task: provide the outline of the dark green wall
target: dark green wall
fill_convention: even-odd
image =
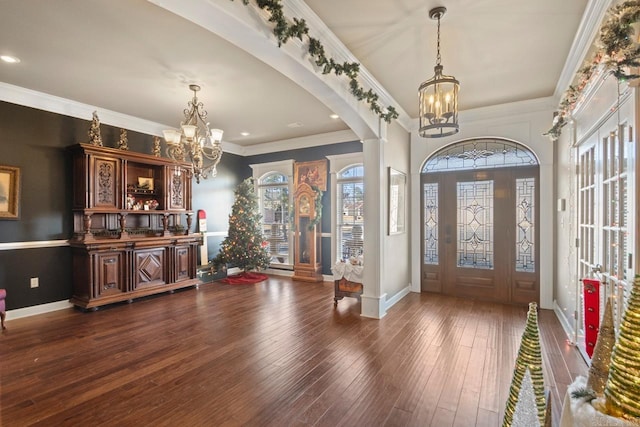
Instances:
[[[65,241],[71,237],[73,228],[71,210],[72,180],[71,163],[66,148],[79,142],[87,142],[91,116],[84,120],[0,101],[0,164],[20,167],[21,181],[20,216],[18,220],[0,220],[0,243],[58,241]],[[68,299],[72,293],[71,249],[62,242],[62,246],[44,248],[0,250],[0,287],[7,290],[7,306],[9,310]],[[211,229],[219,227],[226,230],[227,218],[215,213],[225,206],[219,201],[233,199],[233,191],[237,183],[252,174],[244,157],[226,153],[218,170],[218,177],[193,186],[193,209],[206,209],[214,222],[209,224]],[[151,153],[153,136],[131,131],[127,131],[130,151]],[[120,128],[101,124],[101,134],[105,146],[115,147],[120,135]],[[39,288],[30,289],[30,277],[39,277]],[[217,247],[209,248],[217,252]]]
[[[7,290],[7,306],[9,310],[69,299],[72,291],[71,250],[64,242],[72,236],[71,191],[73,184],[70,158],[65,147],[88,141],[91,116],[84,120],[0,101],[0,164],[19,167],[21,182],[19,220],[0,220],[0,243],[59,241],[58,246],[21,249],[0,250],[0,287]],[[219,166],[217,176],[193,185],[193,210],[206,210],[208,231],[225,232],[228,226],[228,218],[234,199],[234,190],[238,183],[252,174],[249,164],[291,159],[299,162],[324,159],[326,155],[331,155],[362,151],[362,143],[350,142],[246,157],[225,153]],[[151,153],[154,137],[128,130],[129,147],[131,151]],[[101,134],[105,146],[114,147],[119,139],[119,128],[101,124]],[[330,231],[330,191],[323,196],[323,209],[322,230]],[[323,238],[323,274],[330,274],[330,239]],[[223,237],[208,237],[209,259],[216,255]],[[39,277],[39,288],[30,289],[30,277]]]
[[[203,180],[198,184],[193,184],[193,201],[192,205],[194,210],[205,210],[207,218],[207,232],[226,232],[228,228],[229,216],[234,200],[234,191],[237,185],[247,178],[251,176],[252,172],[245,157],[224,153],[220,163],[217,168],[218,172],[216,177]],[[207,240],[208,246],[208,259],[210,260],[216,256],[224,236],[209,236]]]
[[[326,159],[326,156],[360,152],[363,150],[362,142],[356,141],[326,145],[301,149],[290,150],[247,157],[248,164],[253,164],[273,162],[292,159],[297,162],[305,162]],[[327,189],[323,194],[322,201],[323,208],[321,222],[321,231],[325,233],[330,233],[331,229],[331,220],[330,216],[331,208],[331,188],[328,184]],[[331,241],[330,237],[322,237],[322,273],[326,275],[331,275],[331,266],[334,262],[331,258]],[[327,177],[327,183],[331,182]]]

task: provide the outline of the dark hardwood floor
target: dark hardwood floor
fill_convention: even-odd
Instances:
[[[7,322],[8,330],[0,335],[0,425],[5,426],[100,426],[234,426],[238,425],[399,426],[498,426],[501,422],[515,359],[526,318],[526,309],[428,294],[410,294],[395,305],[381,321],[359,317],[358,301],[347,297],[333,307],[333,283],[308,284],[277,276],[257,285],[235,286],[215,283],[117,305],[86,313],[71,309]],[[552,391],[554,418],[558,422],[562,397],[575,376],[586,374],[587,367],[569,344],[553,312],[542,310],[539,317],[545,364],[545,380]]]

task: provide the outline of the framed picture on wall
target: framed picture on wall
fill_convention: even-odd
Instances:
[[[19,202],[20,180],[20,170],[18,167],[6,166],[0,165],[0,219],[19,219]]]
[[[146,190],[153,191],[154,189],[154,182],[153,178],[143,177],[138,177],[138,188]]]
[[[406,176],[407,175],[390,167],[388,169],[388,201],[389,205],[388,216],[388,223],[389,235],[405,233],[406,213]]]
[[[312,187],[316,187],[322,191],[326,191],[327,185],[327,160],[317,160],[319,161],[305,162],[296,162],[294,169],[294,178],[296,189],[301,183],[306,183]]]

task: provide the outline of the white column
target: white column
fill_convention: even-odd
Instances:
[[[384,161],[384,145],[386,141],[386,124],[381,121],[380,139],[366,139],[363,146],[364,158],[364,202],[365,206],[364,227],[365,232],[364,245],[364,265],[363,294],[361,300],[361,316],[379,319],[386,315],[386,297],[381,282],[385,266],[385,207],[386,169]]]
[[[409,203],[410,209],[409,217],[410,225],[412,231],[410,240],[411,274],[411,292],[421,292],[421,273],[422,269],[421,248],[422,241],[421,230],[422,215],[421,206],[421,175],[419,171],[412,171],[411,175]]]
[[[332,244],[331,247],[331,261],[330,265],[334,264],[338,258],[337,253],[337,245],[336,241],[337,237],[337,220],[336,216],[339,214],[336,210],[338,205],[337,202],[337,171],[335,168],[335,162],[330,159],[330,177],[331,199],[331,206],[329,210],[331,213],[331,238],[330,240]],[[331,156],[327,156],[328,158]]]

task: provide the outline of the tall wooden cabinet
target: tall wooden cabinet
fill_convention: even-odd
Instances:
[[[201,283],[196,275],[198,246],[202,243],[200,235],[191,231],[193,213],[191,203],[192,179],[189,163],[177,164],[171,160],[144,154],[86,144],[71,146],[74,180],[73,201],[74,234],[71,240],[73,263],[73,304],[86,309],[102,305],[194,285]]]

